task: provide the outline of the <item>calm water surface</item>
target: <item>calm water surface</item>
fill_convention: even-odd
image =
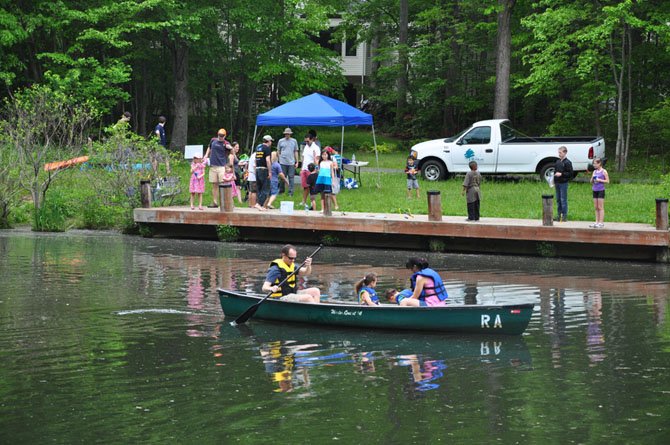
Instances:
[[[252,320],[242,328],[231,327],[220,310],[216,287],[259,290],[269,262],[276,257],[280,246],[137,238],[94,232],[51,234],[0,232],[0,443],[324,443],[622,443],[670,444],[670,326],[667,309],[670,269],[664,265],[494,256],[430,254],[431,265],[443,274],[452,300],[474,304],[534,301],[537,306],[527,333],[519,337],[485,337],[298,327]],[[409,274],[401,266],[411,253],[327,247],[319,253],[307,284],[320,286],[332,299],[353,300],[353,284],[370,270],[380,274],[378,289],[404,286]],[[312,251],[315,246],[299,246],[299,260]]]

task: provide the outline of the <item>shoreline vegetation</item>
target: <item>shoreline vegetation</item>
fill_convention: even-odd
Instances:
[[[381,138],[378,171],[372,143],[364,139],[370,137],[365,130],[355,129],[345,139],[344,157],[350,158],[355,153],[357,160],[370,162],[362,172],[362,185],[357,190],[342,189],[338,198],[340,210],[354,212],[428,214],[426,192],[430,190],[441,191],[443,215],[467,216],[466,203],[461,194],[463,175],[457,175],[445,181],[431,182],[420,179],[421,198],[407,198],[405,175],[402,171],[409,146],[389,138]],[[132,209],[139,206],[139,201],[127,200],[101,199],[90,179],[98,175],[93,167],[74,166],[60,173],[58,180],[52,184],[45,201],[46,211],[40,216],[51,221],[41,229],[48,231],[64,231],[70,229],[114,229],[129,233],[140,233],[132,218]],[[645,165],[649,160],[640,160],[641,166],[636,170],[645,173],[636,175],[634,167],[624,176],[610,170],[612,182],[607,187],[605,222],[655,223],[655,198],[668,197],[668,179],[662,175],[661,165]],[[535,175],[510,175],[506,176],[483,176],[481,211],[482,218],[542,219],[542,194],[554,194],[554,190]],[[569,217],[571,221],[591,222],[595,218],[588,174],[582,173],[569,186]],[[170,177],[178,178],[178,193],[165,199],[154,201],[154,205],[188,205],[190,162],[183,159],[183,153],[173,153]],[[25,196],[12,211],[10,223],[14,226],[31,223],[33,208],[29,196]],[[296,191],[291,199],[287,194],[279,194],[276,201],[292,201],[298,211],[302,195],[297,176]],[[332,140],[339,142],[339,134],[324,131],[321,135],[324,146]],[[211,198],[211,185],[206,182],[205,199]],[[161,166],[158,174],[168,176]],[[110,172],[100,170],[99,175],[110,175]]]

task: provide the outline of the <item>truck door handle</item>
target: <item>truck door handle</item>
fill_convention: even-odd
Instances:
[[[486,149],[485,152],[488,153],[492,153],[493,151],[493,149]]]

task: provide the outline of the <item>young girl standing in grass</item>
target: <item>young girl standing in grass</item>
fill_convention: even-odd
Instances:
[[[609,179],[608,172],[602,167],[602,158],[595,158],[593,161],[594,170],[590,181],[592,185],[593,198],[595,211],[595,222],[588,227],[595,228],[604,228],[604,210],[605,188],[605,184],[609,183]]]
[[[199,209],[203,211],[202,202],[202,197],[205,187],[204,183],[205,165],[201,156],[195,155],[191,165],[191,174],[189,188],[190,194],[190,204],[191,210],[194,210],[194,198],[196,194],[198,195]]]

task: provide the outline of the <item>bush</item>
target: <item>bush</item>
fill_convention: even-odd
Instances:
[[[93,198],[85,201],[81,209],[82,227],[88,229],[110,229],[118,226],[118,222],[120,218],[120,212],[122,212],[121,208],[106,205],[98,198]]]
[[[216,229],[217,233],[218,239],[223,242],[233,242],[239,240],[240,232],[238,228],[233,226],[227,225],[218,225]]]
[[[71,209],[66,199],[60,193],[54,192],[50,194],[49,199],[44,201],[42,206],[34,211],[32,228],[34,231],[53,232],[64,232],[69,228],[68,219],[72,216]]]

